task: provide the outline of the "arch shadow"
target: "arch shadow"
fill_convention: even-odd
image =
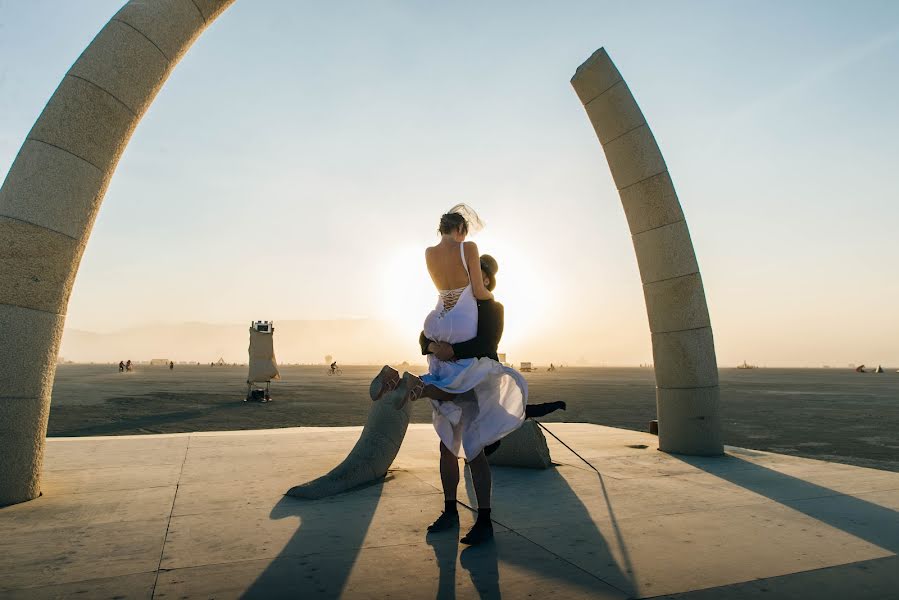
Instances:
[[[680,460],[702,471],[774,501],[812,518],[891,552],[899,554],[899,511],[789,475],[729,454],[726,460],[730,463],[724,468],[713,468],[709,461],[683,456],[675,456]]]

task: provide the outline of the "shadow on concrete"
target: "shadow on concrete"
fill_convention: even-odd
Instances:
[[[426,538],[428,545],[432,548],[439,571],[438,591],[436,596],[437,600],[455,600],[456,596],[455,590],[456,568],[460,533],[458,526],[456,528],[434,534],[428,534]]]
[[[501,599],[501,593],[499,580],[497,543],[492,541],[478,546],[468,547],[460,553],[460,564],[467,571],[474,586],[482,600]]]
[[[482,599],[501,599],[499,579],[497,544],[493,541],[474,547],[466,547],[459,553],[460,529],[455,529],[427,535],[427,543],[432,547],[439,570],[437,600],[456,600],[457,556],[460,564],[468,573],[475,588]]]
[[[300,520],[299,527],[276,558],[272,559],[265,569],[241,597],[245,599],[302,598],[336,598],[341,596],[359,553],[380,500],[384,486],[393,478],[389,475],[374,485],[322,500],[302,500],[285,496],[272,508],[270,519],[296,518]],[[339,520],[335,518],[334,504],[340,504]]]
[[[899,553],[899,513],[892,509],[788,475],[747,460],[732,456],[716,459],[671,455],[682,461],[710,474],[763,496],[833,527],[894,553]],[[721,468],[721,461],[727,461],[728,469]]]
[[[561,580],[570,585],[593,591],[599,581],[629,595],[636,594],[636,575],[625,540],[618,527],[615,511],[600,474],[598,484],[608,508],[613,535],[608,538],[600,530],[576,492],[554,466],[545,470],[537,470],[493,466],[493,520],[525,541],[528,547],[512,543],[512,538],[499,534],[495,543],[482,549],[474,547],[462,552],[464,558],[463,567],[468,570],[482,598],[498,598],[501,586],[497,566],[499,560],[518,565],[544,578]],[[553,535],[551,548],[529,538],[528,527],[541,527]],[[560,544],[577,549],[579,565],[552,551]],[[470,502],[474,503],[475,494],[469,471],[465,468],[465,484]],[[573,568],[583,576],[573,581],[570,576]],[[495,596],[482,593],[495,587]],[[518,513],[514,521],[503,516]],[[616,558],[613,547],[621,558]]]

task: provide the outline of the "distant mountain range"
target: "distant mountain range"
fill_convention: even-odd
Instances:
[[[247,362],[249,321],[243,324],[183,323],[135,327],[107,333],[99,333],[75,329],[65,329],[60,352],[62,359],[78,362],[116,362],[120,360],[147,361],[154,358],[164,358],[176,361],[214,362],[221,357],[227,362]],[[407,331],[399,331],[389,322],[371,319],[343,319],[339,320],[288,320],[275,322],[275,352],[279,363],[323,363],[327,354],[344,364],[395,363],[405,361],[422,362],[416,336]]]

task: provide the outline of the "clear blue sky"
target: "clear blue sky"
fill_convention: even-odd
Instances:
[[[412,332],[433,300],[420,256],[441,211],[461,200],[478,209],[489,225],[477,242],[501,261],[499,293],[509,312],[508,343],[521,359],[620,364],[650,361],[649,338],[636,264],[622,211],[598,143],[568,82],[575,68],[598,46],[605,46],[633,90],[663,150],[684,207],[704,276],[721,364],[817,365],[861,362],[899,365],[899,201],[899,2],[320,2],[239,0],[196,42],[149,109],[120,163],[84,258],[69,312],[68,326],[95,331],[155,322],[352,317],[392,318]],[[123,2],[104,0],[0,2],[0,178],[5,174],[30,127],[71,63]]]

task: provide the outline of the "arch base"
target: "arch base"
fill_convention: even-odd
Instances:
[[[720,456],[724,452],[722,440],[719,407],[719,388],[715,386],[710,388],[680,389],[672,389],[656,388],[659,431],[659,450],[669,453],[696,456]]]

